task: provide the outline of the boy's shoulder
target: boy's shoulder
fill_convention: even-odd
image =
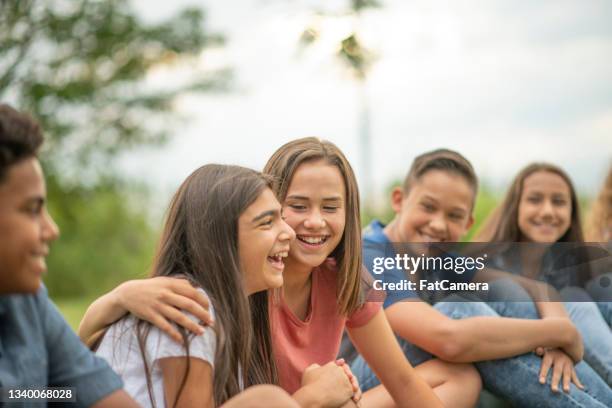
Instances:
[[[386,244],[391,242],[384,232],[385,225],[380,221],[375,219],[363,229],[362,234],[364,244]]]
[[[4,363],[11,367],[5,371],[13,374],[8,378],[0,378],[0,382],[9,382],[4,385],[27,385],[46,386],[48,382],[48,353],[46,340],[46,330],[49,323],[46,309],[48,306],[46,289],[42,286],[36,293],[28,294],[12,294],[0,296],[0,318],[3,328],[3,340],[0,346],[0,351],[3,355]],[[2,360],[0,360],[0,375],[2,372]]]
[[[43,311],[47,304],[46,300],[47,296],[46,287],[42,286],[36,293],[28,294],[16,294],[0,295],[0,314],[5,322],[12,322],[20,325],[27,326],[30,330],[34,330],[42,324],[39,314]]]
[[[122,387],[122,382],[104,361],[94,356],[83,344],[48,297],[47,290],[43,286],[34,294],[14,294],[0,296],[0,316],[3,331],[0,346],[0,382],[4,387],[74,386],[78,394],[76,406],[88,406]]]

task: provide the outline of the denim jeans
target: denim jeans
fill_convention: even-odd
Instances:
[[[565,308],[574,324],[580,333],[584,344],[584,361],[588,363],[611,388],[612,386],[612,332],[608,323],[601,312],[601,308],[609,307],[610,303],[601,303],[601,307],[592,301],[591,296],[583,289],[575,287],[570,287],[562,290],[561,293],[562,300],[571,299],[572,301],[564,301]]]
[[[604,319],[611,328],[612,326],[612,272],[603,274],[593,279],[587,283],[586,288],[587,292],[596,303]]]
[[[551,376],[549,372],[546,385],[540,384],[538,380],[542,359],[530,352],[516,357],[474,363],[481,375],[485,388],[506,399],[515,406],[524,407],[612,407],[612,391],[587,362],[583,361],[575,366],[577,373],[586,390],[582,391],[571,383],[569,395],[563,392],[553,393],[550,387]],[[470,302],[452,301],[436,303],[433,308],[454,319],[459,319],[476,316],[504,316],[537,319],[538,315],[535,306],[525,291],[525,302]],[[381,383],[360,355],[350,367],[359,380],[363,390],[367,390]],[[408,360],[415,366],[435,357],[402,339],[398,339]],[[490,290],[500,290],[506,293],[511,290],[523,291],[522,288],[511,281],[502,280],[491,284]],[[517,295],[513,292],[512,299],[517,299]],[[452,300],[462,300],[458,296]]]

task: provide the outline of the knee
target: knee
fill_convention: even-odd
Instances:
[[[475,316],[497,316],[497,313],[486,304],[487,303],[472,301],[474,302],[460,301],[445,301],[434,304],[434,308],[445,315],[454,319],[458,319]]]
[[[565,302],[593,302],[593,300],[589,294],[583,289],[579,287],[571,286],[573,287],[566,287],[562,289],[560,293],[561,299]]]
[[[608,302],[612,301],[612,273],[609,273],[598,276],[587,283],[586,287],[589,294],[594,300],[601,302]]]
[[[445,382],[454,389],[460,390],[461,399],[464,403],[455,402],[459,406],[474,406],[476,403],[482,390],[482,381],[479,373],[473,364],[466,363],[444,363],[444,370]],[[460,397],[458,393],[456,397]]]
[[[490,301],[503,301],[524,302],[528,302],[532,301],[531,297],[523,287],[512,279],[510,278],[504,278],[493,281],[490,285],[488,295]]]
[[[300,408],[297,403],[288,393],[278,386],[266,384],[267,385],[259,385],[251,387],[251,400],[257,407],[257,403],[262,403],[261,407],[280,408]]]
[[[449,377],[454,379],[458,382],[464,385],[476,393],[479,393],[482,387],[482,383],[480,375],[478,371],[473,364],[467,363],[454,363],[447,366]]]

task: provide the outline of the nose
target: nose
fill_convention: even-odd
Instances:
[[[554,213],[554,208],[551,200],[547,199],[548,200],[544,200],[541,208],[541,212],[542,216],[547,216],[552,217]]]
[[[296,234],[294,230],[283,220],[282,221],[282,228],[281,232],[279,236],[279,240],[284,241],[292,241],[296,238]]]
[[[447,229],[447,225],[443,215],[441,214],[434,216],[430,221],[429,226],[433,231],[434,232],[438,234],[443,234],[445,233]]]
[[[324,227],[325,225],[325,221],[323,217],[321,215],[320,211],[316,210],[312,210],[312,211],[308,216],[304,222],[304,226],[309,229],[319,229]]]
[[[45,208],[42,223],[43,223],[42,228],[42,237],[45,242],[51,242],[55,240],[59,237],[59,228]]]

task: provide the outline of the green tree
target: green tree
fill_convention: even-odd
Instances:
[[[124,277],[126,273],[143,273],[150,259],[155,233],[147,223],[145,191],[136,188],[138,194],[126,194],[135,187],[116,172],[114,162],[120,153],[140,146],[164,143],[179,122],[172,106],[177,97],[186,93],[224,89],[230,79],[228,70],[216,71],[198,68],[193,76],[158,86],[146,81],[148,73],[155,67],[198,62],[203,48],[223,45],[223,36],[207,31],[202,9],[188,8],[160,23],[146,24],[139,19],[126,0],[0,0],[0,99],[30,113],[39,120],[47,136],[42,162],[46,172],[51,212],[62,229],[63,236],[52,250],[49,265],[50,274],[45,282],[54,296],[70,296],[93,290],[100,291]]]

